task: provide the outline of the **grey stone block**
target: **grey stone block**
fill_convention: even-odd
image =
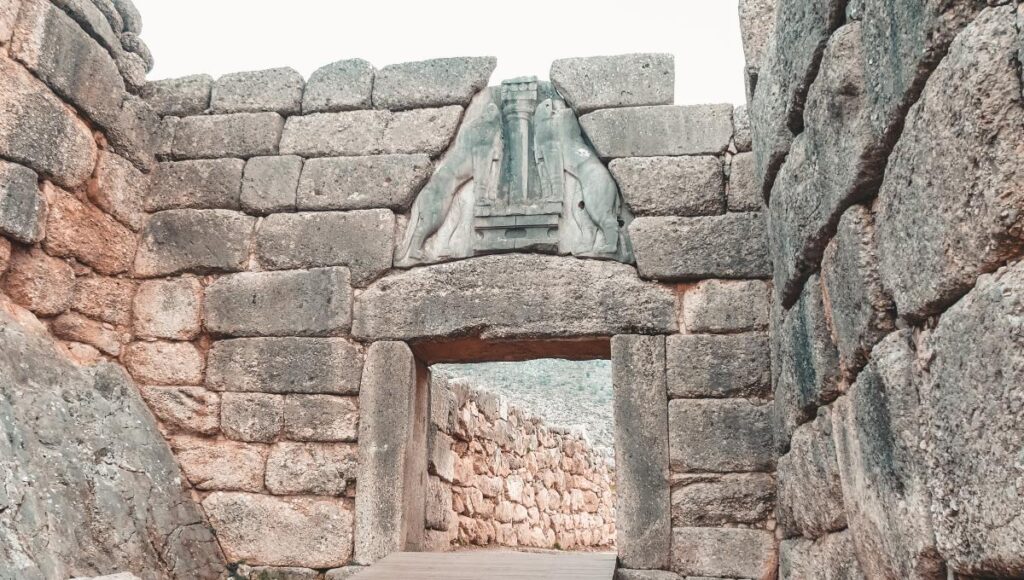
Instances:
[[[734,130],[733,144],[737,153],[752,152],[752,138],[749,111],[746,105],[735,106],[733,114]]]
[[[848,392],[833,405],[833,430],[848,524],[866,577],[942,578],[945,564],[936,547],[930,510],[932,502],[927,486],[925,450],[928,438],[924,431],[924,413],[919,396],[922,388],[910,331],[901,331],[889,335],[873,349],[871,359]],[[957,486],[963,485],[961,473]],[[999,508],[1005,514],[1006,505]]]
[[[284,433],[287,438],[296,441],[345,442],[356,442],[358,434],[359,409],[356,397],[313,394],[291,394],[286,397]]]
[[[142,29],[142,18],[140,13],[131,0],[111,0],[111,1],[117,12],[123,25],[123,31],[141,35]],[[114,26],[115,31],[120,27]]]
[[[220,429],[220,395],[209,391],[201,387],[147,386],[138,388],[147,405],[167,433],[185,433],[215,435]]]
[[[631,332],[672,333],[677,328],[674,292],[669,288],[639,280],[631,267],[611,262],[524,255],[505,255],[481,257],[399,273],[374,283],[356,299],[353,335],[361,338],[401,340],[429,337],[454,337],[478,334],[483,338],[605,336]],[[574,288],[573,292],[553,292],[554,288]]]
[[[356,445],[347,444],[280,442],[272,447],[267,461],[267,488],[271,493],[281,495],[294,495],[341,496],[345,494],[350,481],[354,482],[356,477],[357,455]],[[314,570],[311,580],[316,580],[320,577]]]
[[[286,567],[279,567],[257,566],[252,568],[248,576],[243,580],[319,580],[319,572],[314,569],[290,566]]]
[[[243,209],[249,212],[264,215],[278,212],[293,211],[296,205],[296,193],[304,161],[298,156],[274,156],[272,157],[253,157],[246,162],[241,187],[241,202]]]
[[[124,100],[115,123],[106,128],[106,136],[113,151],[118,154],[130,160],[139,169],[147,172],[151,170],[157,142],[155,137],[159,127],[159,118],[148,105],[140,98],[128,93]]]
[[[140,338],[179,340],[191,340],[197,337],[201,330],[203,305],[202,294],[202,285],[197,278],[185,276],[180,278],[144,281],[140,285],[129,308],[133,321],[133,330]]]
[[[218,272],[231,272],[244,270],[249,257],[249,248],[256,219],[240,213],[226,210],[198,210],[186,209],[161,212],[152,216],[143,231],[134,263],[135,275],[142,277],[156,277],[185,272],[201,273]]]
[[[24,165],[49,178],[62,187],[75,188],[91,176],[96,161],[97,149],[91,130],[59,99],[41,82],[20,66],[7,59],[0,59],[0,154],[4,159]]]
[[[115,32],[105,16],[95,3],[89,0],[57,0],[52,3],[64,11],[70,17],[88,34],[112,54],[116,54],[122,51],[122,44],[118,35],[121,31]],[[19,2],[8,1],[4,4],[17,7]]]
[[[282,430],[284,422],[284,397],[280,395],[257,393],[228,393],[221,394],[220,419],[220,429],[227,438],[240,441],[269,443],[277,439]]]
[[[669,396],[673,398],[724,398],[728,397],[767,398],[771,397],[770,356],[767,335],[763,333],[745,333],[725,336],[703,335],[674,335],[667,338],[667,371]]]
[[[675,572],[689,576],[733,577],[759,579],[773,578],[776,570],[777,558],[775,541],[772,532],[760,530],[683,527],[673,529],[673,555],[672,568]]]
[[[675,79],[674,58],[671,54],[642,53],[619,55],[561,59],[553,61],[550,71],[551,82],[568,104],[581,114],[604,108],[673,104]]]
[[[360,407],[358,486],[355,503],[356,521],[354,563],[372,564],[392,552],[402,550],[405,544],[405,511],[410,506],[404,506],[406,475],[407,447],[411,443],[416,384],[415,360],[407,344],[399,342],[376,342],[368,348],[359,400]]]
[[[297,205],[299,210],[344,210],[386,208],[396,211],[406,211],[417,193],[431,174],[432,164],[428,155],[392,155],[314,159],[305,164],[298,188]]]
[[[219,159],[217,160],[198,160],[160,163],[156,170],[152,185],[145,199],[145,210],[151,213],[169,209],[239,209],[243,167],[246,163],[239,159]]]
[[[179,116],[200,115],[209,109],[213,80],[209,75],[193,75],[180,78],[148,82],[142,92],[142,96],[159,116]]]
[[[244,158],[273,155],[277,154],[285,121],[278,113],[268,112],[184,117],[179,120],[175,129],[172,154],[177,159],[219,158],[228,157]]]
[[[775,456],[772,438],[770,405],[759,404],[746,400],[691,400],[677,399],[669,402],[669,445],[672,470],[682,472],[709,472],[728,473],[732,472],[773,471],[775,467]]]
[[[381,137],[379,152],[387,154],[410,154],[423,153],[436,157],[446,150],[453,139],[461,121],[463,109],[457,105],[434,109],[420,109],[387,114],[387,121]]]
[[[1024,202],[1024,153],[1011,135],[1017,135],[1024,124],[1020,68],[1014,64],[1020,47],[1011,5],[985,11],[950,46],[949,54],[932,74],[918,102],[909,112],[903,132],[889,160],[877,207],[877,236],[882,282],[892,293],[900,317],[917,321],[942,311],[969,290],[981,273],[991,271],[1024,248],[1021,213]]]
[[[775,28],[775,13],[777,0],[740,0],[739,5],[740,25],[744,54],[747,67],[756,69],[763,64],[764,56]]]
[[[281,142],[281,153],[308,157],[354,156],[382,154],[404,154],[425,153],[435,157],[446,149],[454,136],[462,115],[462,108],[457,105],[434,109],[422,109],[392,113],[388,111],[354,111],[335,113],[321,113],[289,118]]]
[[[352,394],[358,391],[363,357],[356,345],[344,339],[336,338],[243,338],[215,342],[209,353],[206,383],[208,388],[219,391],[277,393]]]
[[[304,81],[300,73],[289,67],[272,69],[234,73],[222,76],[213,85],[210,109],[215,114],[236,113],[275,112],[286,116],[299,113],[301,109]]]
[[[846,528],[847,522],[836,451],[833,436],[831,409],[825,408],[820,411],[816,420],[797,429],[792,438],[789,453],[779,458],[777,468],[778,490],[778,519],[784,537],[803,536],[812,540]]]
[[[100,151],[95,173],[96,181],[94,186],[88,189],[88,198],[98,207],[134,231],[140,231],[148,218],[143,206],[145,198],[151,187],[151,176],[140,171],[127,159],[107,151]]]
[[[775,479],[769,474],[752,473],[748,474],[706,474],[673,476],[672,497],[672,524],[676,527],[711,527],[739,525],[761,527],[774,517],[775,501]]]
[[[768,278],[771,268],[768,255],[767,236],[764,217],[761,213],[749,212],[716,216],[684,218],[678,217],[648,217],[635,219],[629,228],[640,273],[642,277],[670,281],[683,281],[710,278]]]
[[[306,84],[302,102],[302,113],[335,112],[359,109],[366,109],[372,107],[372,95],[375,73],[374,67],[367,61],[360,59],[349,59],[335,62],[320,68],[313,72]]]
[[[231,336],[327,336],[347,332],[351,325],[352,294],[349,271],[345,268],[323,268],[310,270],[279,272],[248,272],[221,277],[207,287],[205,305],[205,327],[212,334]]]
[[[0,5],[0,45],[8,45],[17,20],[21,0],[9,0]]]
[[[616,159],[610,163],[609,168],[618,184],[624,198],[634,214],[640,216],[693,216],[722,214],[725,210],[724,181],[722,162],[714,156],[698,156],[694,157],[651,157]]]
[[[580,124],[602,158],[718,154],[726,151],[733,136],[732,105],[717,105],[675,106],[651,106],[601,110],[581,116]]]
[[[725,333],[767,330],[769,311],[769,287],[765,282],[756,280],[746,281],[714,280],[706,280],[686,290],[683,298],[682,319],[685,330],[689,333]]]
[[[497,62],[495,57],[461,57],[457,58],[444,58],[390,65],[378,70],[373,85],[373,103],[376,108],[397,110],[450,105],[468,105],[474,94],[486,87]]]
[[[390,269],[395,241],[395,217],[389,210],[364,210],[366,211],[280,214],[269,216],[262,224],[256,236],[256,255],[261,265],[269,269],[289,269],[334,266],[348,266],[351,272],[353,285],[363,286]]]
[[[0,160],[0,234],[7,236],[14,240],[27,244],[32,244],[41,241],[45,231],[46,205],[38,184],[39,177],[34,171],[20,165]]]
[[[861,580],[865,578],[857,558],[850,533],[846,531],[826,536],[816,541],[798,539],[782,541],[779,547],[779,580],[796,580],[806,578],[825,578],[829,580]]]
[[[727,202],[729,211],[739,212],[760,211],[764,209],[762,198],[755,179],[754,155],[751,151],[734,155],[731,161],[727,189]]]
[[[660,570],[632,570],[620,568],[615,571],[615,580],[682,580],[682,577],[672,572]]]
[[[1024,446],[1024,419],[1017,404],[1024,391],[1020,322],[1024,309],[1024,267],[1019,263],[980,278],[975,288],[943,315],[934,331],[926,340],[927,351],[932,357],[920,396],[926,419],[927,482],[932,496],[931,511],[939,549],[953,571],[968,575],[1008,576],[1024,572],[1024,553],[1021,542],[1024,537],[1024,523],[1019,516],[1024,510],[1024,498],[1020,494],[1020,451]]]
[[[624,567],[666,568],[670,562],[671,544],[671,520],[669,475],[668,407],[665,371],[665,338],[656,336],[621,335],[612,338],[613,408],[615,421],[617,504],[616,508],[617,546],[619,559]]]
[[[352,578],[357,574],[365,569],[365,567],[359,566],[346,566],[346,567],[329,570],[325,573],[325,580],[348,580]]]

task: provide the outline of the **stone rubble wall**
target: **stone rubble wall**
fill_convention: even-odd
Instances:
[[[781,578],[1020,578],[1024,573],[1024,485],[1019,472],[1024,439],[1024,368],[1019,320],[1024,310],[1024,149],[1020,146],[1024,127],[1024,9],[1019,2],[974,0],[958,2],[743,0],[744,38],[754,82],[750,106],[755,164],[754,185],[768,207],[768,234],[774,267],[771,333],[776,426]]]
[[[569,550],[595,548],[614,549],[614,470],[582,432],[546,425],[544,420],[511,403],[504,397],[471,385],[468,381],[435,376],[431,385],[431,421],[428,439],[430,477],[427,486],[425,545],[431,551],[444,551],[465,546],[506,546]]]

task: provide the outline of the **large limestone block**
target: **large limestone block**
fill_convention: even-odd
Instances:
[[[86,124],[76,117],[72,111],[43,84],[22,67],[10,60],[0,58],[0,155],[6,160],[22,164],[51,179],[60,186],[74,188],[91,176],[96,161],[97,149],[92,133]]]
[[[135,342],[128,346],[123,356],[122,361],[135,379],[143,384],[160,385],[198,385],[202,383],[204,362],[203,355],[194,344],[183,342]]]
[[[280,212],[294,211],[296,204],[296,194],[303,165],[303,159],[297,156],[269,156],[251,158],[246,162],[242,179],[240,200],[243,208],[248,212],[264,215]]]
[[[245,337],[250,336],[327,336],[347,332],[351,325],[352,294],[349,271],[345,268],[322,268],[309,270],[280,272],[247,272],[221,277],[207,287],[205,307],[205,324],[208,331],[217,335]]]
[[[210,350],[206,383],[208,388],[219,391],[261,392],[268,393],[319,393],[352,394],[358,392],[362,363],[362,356],[357,346],[342,338],[244,338],[216,342]]]
[[[287,438],[294,441],[335,442],[353,442],[357,440],[359,420],[359,409],[356,397],[312,394],[290,394],[285,398],[284,416],[284,433]]]
[[[410,154],[423,153],[435,158],[446,149],[454,136],[462,116],[462,107],[454,106],[395,112],[378,110],[315,114],[289,118],[281,141],[281,153],[307,157],[359,156],[382,154]]]
[[[142,92],[142,96],[159,116],[179,116],[200,115],[209,109],[213,80],[209,75],[193,75],[185,77],[148,82]]]
[[[98,207],[134,231],[139,231],[144,225],[148,216],[144,209],[144,200],[151,187],[151,176],[141,172],[127,159],[108,151],[100,151],[94,180],[88,188],[88,198]]]
[[[64,312],[72,304],[75,287],[75,274],[73,268],[65,261],[50,256],[38,248],[13,247],[9,252],[9,260],[2,281],[3,292],[17,304],[41,316],[52,316]]]
[[[603,158],[719,154],[726,150],[733,136],[732,106],[724,104],[714,105],[633,107],[601,110],[581,116],[579,121],[598,154]]]
[[[372,93],[375,74],[375,68],[368,62],[361,59],[349,59],[335,62],[324,66],[313,72],[306,84],[302,102],[302,114],[322,112],[336,112],[349,110],[370,108],[372,101]]]
[[[729,397],[770,398],[771,394],[769,342],[765,333],[742,333],[733,335],[674,335],[667,338],[667,381],[669,395],[674,398],[724,398]]]
[[[146,577],[212,580],[220,578],[225,567],[217,544],[198,507],[181,487],[182,474],[131,380],[115,365],[80,367],[70,363],[53,348],[52,340],[33,317],[8,304],[0,308],[0,458],[0,480],[5,482],[0,493],[0,569],[6,577],[24,579],[62,578],[130,569]]]
[[[345,494],[349,481],[354,482],[356,477],[357,451],[355,444],[281,442],[271,448],[267,463],[266,480],[267,488],[272,494],[283,495],[308,494],[322,496],[341,496]]]
[[[243,113],[216,115],[183,117],[176,124],[171,153],[175,159],[221,158],[228,157],[245,158],[277,154],[285,121],[278,113],[268,112],[266,113]]]
[[[670,456],[673,471],[686,472],[760,472],[773,471],[775,467],[775,457],[772,435],[770,405],[760,404],[745,399],[695,400],[676,399],[669,402],[669,434]]]
[[[340,266],[347,266],[351,272],[352,283],[357,286],[364,286],[391,268],[395,239],[395,218],[391,211],[379,209],[347,212],[335,212],[280,214],[271,215],[263,222],[256,236],[255,254],[262,267],[273,270]]]
[[[1024,266],[1018,264],[980,278],[977,287],[944,314],[926,343],[933,357],[922,391],[922,401],[927,416],[929,439],[928,483],[932,494],[932,511],[939,549],[954,571],[970,575],[1004,577],[1024,575],[1024,483],[1021,479],[1021,450],[1024,446],[1024,419],[1019,406],[1024,388],[1020,324],[1024,311]]]
[[[42,240],[45,230],[46,205],[45,198],[41,195],[38,182],[39,177],[33,170],[14,163],[10,163],[0,160],[0,234],[26,244],[33,244]]]
[[[47,212],[46,237],[42,246],[52,255],[68,258],[73,258],[105,275],[121,274],[130,269],[136,252],[136,236],[126,227],[94,206],[82,202],[71,194],[51,184],[44,184],[43,193],[46,199]]]
[[[622,335],[612,338],[612,365],[614,396],[613,401],[615,432],[617,498],[616,515],[618,557],[624,567],[649,568],[667,568],[670,558],[671,524],[669,477],[668,406],[665,372],[665,338],[654,336]]]
[[[727,202],[729,211],[760,211],[764,208],[763,201],[758,185],[755,180],[754,169],[754,152],[744,152],[733,155],[729,168],[727,192]]]
[[[201,491],[239,491],[262,492],[264,483],[266,462],[268,449],[265,445],[253,444],[188,436],[176,436],[169,441],[176,459],[182,467],[182,471],[192,486]]]
[[[550,71],[550,78],[557,91],[578,114],[584,114],[598,109],[652,105],[672,105],[674,98],[675,72],[673,54],[639,53],[619,55],[561,59],[553,61]]]
[[[769,41],[775,29],[775,15],[777,0],[739,0],[739,9],[741,34],[745,60],[748,69],[758,70],[763,63],[765,54],[769,46]]]
[[[830,409],[822,409],[816,420],[797,429],[792,438],[789,452],[778,460],[777,470],[778,486],[778,520],[785,537],[802,536],[812,539],[819,538],[827,533],[841,530],[847,526],[839,469],[834,440]]]
[[[292,68],[281,68],[234,73],[222,76],[213,84],[210,110],[214,114],[253,112],[275,112],[284,115],[296,114],[300,112],[304,83],[303,76]]]
[[[242,175],[245,162],[239,159],[219,159],[217,160],[195,160],[160,163],[157,167],[152,185],[145,199],[145,210],[151,212],[172,209],[239,209]]]
[[[768,474],[752,473],[748,474],[703,474],[674,476],[671,495],[672,507],[672,524],[676,527],[706,527],[742,525],[760,527],[774,516],[776,488],[775,478]]]
[[[219,430],[220,425],[221,403],[220,395],[199,387],[157,386],[146,386],[140,388],[141,395],[154,415],[160,423],[164,432],[207,435],[215,435]]]
[[[353,511],[350,502],[342,499],[315,497],[284,497],[232,492],[214,492],[201,502],[228,561],[255,565],[300,566],[319,568],[337,567],[349,563],[353,548]]]
[[[618,263],[567,258],[512,254],[481,257],[402,272],[377,281],[356,299],[353,334],[360,338],[401,340],[427,337],[444,338],[479,334],[482,338],[604,336],[631,332],[670,333],[676,330],[674,293],[669,288],[641,281],[631,267]]]
[[[775,578],[777,563],[776,545],[772,532],[760,530],[683,527],[673,529],[673,550],[672,569],[677,573],[688,576],[737,577],[758,580],[770,580]]]
[[[346,210],[384,208],[400,211],[406,210],[431,173],[432,165],[429,155],[390,155],[312,159],[305,163],[299,183],[296,203],[299,210]]]
[[[929,511],[931,498],[926,486],[924,414],[919,398],[920,380],[916,368],[916,354],[912,348],[910,331],[898,331],[888,336],[874,348],[870,362],[861,372],[848,394],[833,405],[833,428],[847,519],[865,575],[871,578],[941,579],[946,577],[944,562],[937,549]]]
[[[251,442],[273,442],[281,433],[284,421],[284,397],[280,395],[257,393],[225,393],[221,396],[220,419],[220,427],[226,437],[233,440]]]
[[[761,213],[739,213],[719,216],[684,218],[677,217],[651,218],[635,218],[629,229],[639,270],[643,277],[669,281],[682,281],[709,278],[768,278],[771,268],[768,253],[767,236],[764,217]]]
[[[373,84],[373,103],[376,108],[396,110],[453,105],[467,105],[475,94],[486,86],[498,62],[495,57],[461,57],[457,58],[444,58],[390,65],[377,71]]]
[[[682,216],[717,215],[725,212],[724,177],[721,160],[713,156],[687,156],[683,157],[648,157],[616,159],[611,162],[609,167],[626,201],[634,215],[643,216],[675,215]]]
[[[144,229],[135,258],[134,269],[136,275],[142,277],[154,277],[186,272],[202,273],[242,271],[249,259],[249,248],[256,219],[240,213],[226,210],[196,210],[186,209],[161,212],[151,218]]]
[[[959,35],[925,87],[920,100],[908,114],[904,131],[890,158],[878,201],[877,234],[882,282],[892,293],[900,316],[916,321],[937,313],[961,297],[982,273],[991,271],[1024,249],[1024,151],[1019,145],[1024,123],[1020,69],[1015,60],[1020,46],[1011,5],[989,9]]]
[[[723,334],[753,331],[763,331],[768,329],[770,288],[765,282],[758,280],[705,280],[685,290],[682,298],[683,302],[681,316],[685,331],[690,334],[707,333],[719,333]]]
[[[135,284],[130,280],[100,276],[80,276],[73,279],[74,287],[71,305],[73,309],[90,317],[107,323],[122,325],[127,325],[131,323],[133,310],[132,303],[135,292]]]
[[[133,329],[137,335],[143,338],[159,338],[175,340],[190,340],[196,338],[201,330],[202,318],[202,286],[198,279],[191,277],[147,281],[140,284],[131,306],[133,321]]]
[[[865,580],[856,556],[850,532],[844,531],[839,533],[827,535],[816,541],[804,539],[784,540],[779,545],[779,580],[802,580],[811,578],[823,580]]]

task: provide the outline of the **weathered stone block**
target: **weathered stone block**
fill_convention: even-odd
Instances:
[[[205,323],[207,331],[217,335],[236,336],[326,336],[347,332],[351,326],[352,292],[347,268],[323,268],[310,270],[281,272],[248,272],[221,277],[206,288]]]
[[[228,272],[244,270],[249,257],[249,248],[256,219],[240,213],[226,210],[190,210],[186,209],[161,212],[151,217],[144,230],[135,259],[134,270],[136,275],[142,277],[164,276],[184,272],[206,273],[224,271]]]
[[[453,510],[452,487],[441,482],[440,478],[430,475],[427,479],[425,503],[426,525],[428,529],[433,530],[446,531],[451,525]]]
[[[770,355],[767,336],[763,333],[743,333],[734,335],[717,336],[705,335],[674,335],[667,338],[667,382],[669,396],[673,398],[725,398],[730,397],[771,398]]]
[[[46,209],[45,201],[39,190],[38,175],[29,168],[0,160],[0,234],[7,236],[14,240],[27,244],[33,244],[42,240],[45,231]]]
[[[373,84],[373,103],[376,108],[397,110],[450,105],[467,105],[475,93],[486,87],[497,62],[495,57],[463,57],[459,58],[444,58],[390,65],[377,71]]]
[[[267,217],[256,235],[256,256],[262,266],[272,270],[334,266],[347,266],[351,272],[353,286],[363,286],[391,268],[393,250],[395,243],[395,216],[389,210],[366,210],[364,211],[285,214],[277,214]]]
[[[372,93],[375,74],[375,68],[368,62],[361,59],[350,59],[336,62],[322,67],[313,72],[307,82],[303,96],[302,107],[303,114],[323,112],[336,112],[349,110],[370,108],[372,104]]]
[[[285,121],[278,113],[269,113],[244,113],[217,115],[183,117],[176,124],[172,149],[172,156],[178,159],[218,158],[230,157],[245,158],[277,154]]]
[[[304,82],[302,75],[290,67],[234,73],[222,76],[213,84],[210,110],[214,113],[241,113],[274,112],[284,115],[297,114],[301,111]]]
[[[479,333],[484,338],[500,338],[541,336],[605,336],[631,332],[670,333],[676,331],[675,296],[669,288],[641,281],[630,266],[610,262],[524,255],[482,257],[412,270],[387,277],[373,284],[356,299],[353,335],[361,338],[402,340],[425,337],[453,337]],[[553,283],[578,290],[574,294],[550,292]],[[611,319],[606,312],[616,312]]]
[[[208,439],[190,436],[175,436],[170,439],[170,444],[186,478],[196,489],[206,491],[216,490],[225,491],[262,491],[267,451],[267,447],[263,445],[253,445],[231,441]]]
[[[116,120],[106,130],[106,136],[114,152],[127,158],[139,169],[147,172],[152,169],[154,153],[157,144],[156,137],[160,120],[148,105],[140,98],[132,94],[127,94],[122,104]]]
[[[1024,179],[1024,151],[1015,145],[1024,123],[1020,69],[1015,63],[1020,46],[1011,5],[985,11],[952,42],[948,55],[931,76],[917,104],[909,112],[903,133],[891,156],[879,195],[876,226],[882,283],[892,292],[900,317],[917,321],[937,313],[960,298],[983,272],[991,271],[1024,249],[1024,190],[1019,185]],[[966,8],[948,9],[954,22]],[[928,12],[938,10],[930,2]],[[984,2],[965,2],[968,7]]]
[[[179,342],[135,342],[127,347],[122,360],[135,379],[144,384],[167,385],[198,385],[202,383],[204,360],[203,354],[191,343]]]
[[[287,338],[253,338],[220,341],[215,343],[210,351],[207,386],[213,390],[276,393],[325,393],[352,394],[358,391],[363,358],[355,345],[343,339]]]
[[[770,39],[775,30],[775,13],[777,0],[740,0],[739,5],[740,24],[743,48],[747,67],[757,69],[763,64],[765,54],[768,48]]]
[[[235,562],[243,561],[257,565],[300,566],[319,568],[337,567],[347,563],[352,555],[353,515],[350,502],[340,499],[289,497],[283,498],[253,494],[216,492],[208,496],[202,503],[228,561]]]
[[[346,567],[329,570],[325,573],[324,580],[348,580],[352,578],[357,574],[365,569],[365,567],[359,566],[346,566]]]
[[[708,527],[741,525],[760,527],[773,517],[775,505],[775,480],[770,474],[711,474],[674,476],[671,495],[672,509],[672,525],[676,527]]]
[[[671,105],[674,100],[675,72],[673,55],[648,53],[561,59],[553,61],[550,71],[550,78],[557,91],[578,114],[588,113],[596,109],[652,105]]]
[[[812,539],[818,538],[828,533],[844,529],[847,525],[831,418],[831,409],[820,410],[816,420],[797,429],[792,438],[789,452],[778,460],[777,472],[778,484],[778,519],[785,538],[800,535]]]
[[[190,433],[208,435],[216,434],[220,429],[220,395],[200,387],[154,386],[142,386],[139,391],[149,408],[162,425],[166,433]]]
[[[764,208],[760,191],[755,181],[754,168],[754,154],[750,152],[736,154],[732,157],[727,189],[727,202],[729,211],[745,212],[750,211],[760,211]]]
[[[628,205],[635,215],[646,216],[692,216],[721,214],[725,212],[724,179],[721,160],[712,156],[690,157],[649,157],[618,159],[613,160],[609,167]]]
[[[770,405],[759,404],[746,400],[689,400],[677,399],[669,402],[669,445],[672,470],[682,472],[732,472],[773,471],[775,467],[775,456],[772,437]]]
[[[286,397],[284,415],[284,433],[287,438],[295,441],[348,442],[356,441],[358,435],[359,413],[357,397],[344,397],[329,395],[305,395],[291,394]]]
[[[299,210],[344,210],[386,208],[396,211],[405,211],[432,172],[432,164],[428,155],[393,155],[315,159],[309,161],[305,164],[298,187],[297,204]]]
[[[685,218],[675,217],[651,217],[634,219],[629,229],[640,273],[643,277],[664,280],[691,280],[707,278],[768,278],[771,268],[768,256],[767,237],[763,214],[759,213],[740,213],[717,216]]]
[[[46,182],[43,191],[47,207],[46,238],[43,245],[48,252],[56,256],[74,258],[103,274],[112,275],[125,272],[130,268],[136,251],[136,236],[127,228],[97,208],[81,202],[76,197]]]
[[[300,567],[276,567],[258,566],[252,568],[246,580],[320,580],[320,576],[318,571],[313,569]]]
[[[130,324],[132,315],[132,303],[135,292],[135,284],[130,280],[97,276],[80,276],[74,279],[74,289],[71,304],[71,308],[92,318],[113,324],[124,325]]]
[[[739,105],[734,108],[733,117],[734,129],[733,144],[735,151],[740,153],[752,151],[752,138],[750,121],[748,107],[745,105]],[[753,164],[753,160],[751,160],[751,165]]]
[[[145,200],[145,209],[150,212],[172,209],[239,209],[243,169],[245,162],[239,159],[220,159],[216,160],[195,160],[175,162],[165,162],[158,165],[152,185]]]
[[[672,572],[660,570],[630,570],[623,568],[618,568],[615,572],[615,580],[683,580],[682,577]]]
[[[668,406],[665,371],[665,338],[656,336],[622,335],[612,338],[613,407],[615,430],[617,497],[616,515],[618,557],[624,567],[665,568],[669,565],[671,550],[671,518],[669,476]]]
[[[250,442],[273,442],[282,431],[284,423],[284,396],[260,393],[240,393],[226,392],[221,395],[220,427],[226,437],[236,440]]]
[[[65,312],[50,322],[51,331],[56,337],[89,345],[109,356],[116,357],[120,355],[123,344],[130,338],[126,333],[118,331],[108,324],[92,320],[76,312]]]
[[[7,59],[0,59],[0,155],[6,160],[22,164],[50,178],[59,185],[70,188],[78,186],[93,174],[97,153],[97,148],[91,130],[61,101],[43,84],[22,67]]]
[[[726,150],[733,136],[732,105],[713,105],[675,106],[668,105],[600,110],[580,117],[580,123],[601,158],[718,154]]]
[[[0,6],[0,45],[8,45],[15,26],[20,6],[20,0],[5,0]]]
[[[768,330],[769,295],[770,291],[766,283],[758,280],[744,281],[716,280],[705,280],[686,290],[683,299],[682,317],[683,325],[688,333],[724,333]]]
[[[145,223],[147,218],[143,205],[144,200],[151,185],[151,178],[137,169],[129,160],[108,151],[100,151],[96,171],[96,179],[89,183],[88,198],[98,207],[134,231],[139,231]]]
[[[71,304],[75,283],[74,271],[65,261],[51,257],[37,248],[24,249],[16,246],[11,253],[10,262],[2,281],[4,293],[17,303],[40,316],[53,316],[65,311]]]
[[[348,483],[355,481],[358,455],[356,446],[352,444],[307,443],[281,442],[273,446],[268,459],[266,481],[267,488],[271,493],[279,495],[308,494],[323,496],[344,496]]]
[[[241,202],[244,210],[258,214],[268,214],[294,210],[296,206],[296,192],[303,166],[303,160],[296,156],[253,157],[246,163],[241,188]]]
[[[738,577],[759,580],[768,580],[775,577],[777,562],[775,541],[771,532],[759,530],[684,527],[673,529],[673,550],[672,569],[678,573],[691,576]]]
[[[113,25],[115,30],[122,29],[126,32],[141,34],[142,30],[142,19],[140,13],[131,0],[111,0],[123,24],[123,28]]]
[[[359,432],[358,492],[355,501],[356,523],[354,561],[361,564],[370,564],[403,547],[406,535],[405,518],[406,473],[407,449],[413,436],[412,427],[416,396],[416,369],[413,354],[404,342],[376,342],[368,349],[359,400],[361,413]]]
[[[148,82],[142,92],[142,96],[159,116],[179,116],[200,115],[209,109],[213,80],[209,75],[193,75],[185,77]]]
[[[437,157],[448,148],[459,126],[463,112],[463,108],[455,105],[434,109],[419,109],[387,114],[378,152],[386,154],[409,154],[424,153],[432,157]],[[377,86],[375,81],[375,91]]]
[[[888,336],[873,349],[871,359],[845,397],[839,399],[833,406],[833,429],[847,520],[866,577],[941,578],[945,573],[943,560],[936,547],[930,512],[931,499],[926,484],[924,414],[919,397],[920,384],[910,331],[899,331]]]
[[[281,142],[281,153],[299,155],[304,157],[362,156],[380,154],[407,154],[424,153],[434,157],[445,150],[454,136],[462,115],[462,106],[449,106],[440,108],[415,110],[393,113],[389,111],[357,111],[334,113],[320,113],[288,119]]]
[[[824,580],[861,580],[865,578],[857,558],[850,533],[846,531],[828,535],[816,541],[801,539],[781,541],[779,548],[779,580],[796,580],[806,578],[820,578]]]
[[[428,459],[428,466],[432,473],[436,474],[444,481],[450,483],[455,479],[455,462],[457,457],[452,448],[454,442],[452,438],[446,433],[436,430],[433,434],[433,438],[430,448],[430,456]],[[431,409],[433,413],[434,408],[432,405]],[[434,392],[432,389],[432,396]]]
[[[202,286],[198,279],[191,277],[183,277],[175,279],[147,281],[140,284],[133,303],[134,321],[134,331],[140,338],[158,338],[176,340],[190,340],[199,335],[202,323]]]
[[[967,575],[1006,577],[1024,573],[1024,523],[1019,516],[1024,510],[1024,498],[1021,494],[1020,450],[1024,447],[1024,421],[1018,404],[1024,391],[1020,323],[1024,310],[1024,267],[1019,263],[980,278],[975,288],[944,314],[925,344],[933,357],[921,391],[921,403],[925,411],[928,447],[927,480],[932,496],[931,510],[939,549],[953,571]]]

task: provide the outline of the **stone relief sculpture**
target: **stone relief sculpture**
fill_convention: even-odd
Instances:
[[[575,114],[549,84],[530,77],[508,80],[479,94],[468,109],[455,142],[413,204],[405,236],[396,251],[395,266],[406,267],[499,252],[532,251],[633,262],[632,247],[625,230],[632,218],[610,173],[587,142]]]

